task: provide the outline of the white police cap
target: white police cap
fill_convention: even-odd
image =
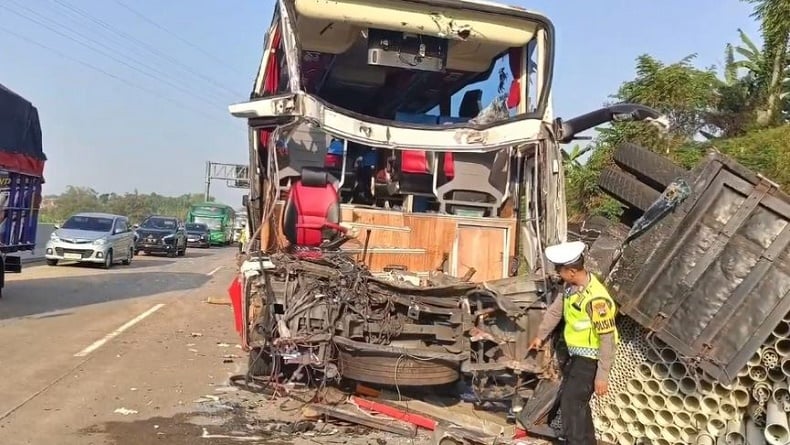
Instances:
[[[571,264],[578,260],[582,255],[586,247],[584,243],[580,241],[575,241],[573,242],[566,242],[555,245],[549,246],[545,249],[545,255],[550,262],[556,265],[560,265]]]

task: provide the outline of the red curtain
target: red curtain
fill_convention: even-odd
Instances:
[[[513,77],[507,99],[507,107],[510,109],[516,108],[520,104],[521,92],[520,78],[521,70],[521,56],[524,48],[511,48],[508,53],[509,65],[512,77]]]

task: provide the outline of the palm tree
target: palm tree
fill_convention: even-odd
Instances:
[[[766,76],[765,89],[766,97],[763,109],[758,114],[758,125],[769,125],[781,119],[787,96],[788,62],[790,58],[788,54],[788,42],[790,38],[790,0],[742,0],[755,6],[751,16],[760,21],[764,44],[760,71]]]

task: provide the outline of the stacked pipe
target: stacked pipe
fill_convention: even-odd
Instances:
[[[738,374],[737,380],[730,384],[722,384],[692,368],[671,348],[655,337],[650,337],[644,329],[625,316],[617,323],[622,338],[610,373],[608,394],[599,398],[594,396],[592,402],[594,421],[600,440],[615,444],[630,445],[647,442],[662,445],[687,444],[714,445],[784,445],[790,443],[790,427],[787,422],[790,409],[790,313],[777,326],[759,350]],[[560,427],[560,420],[551,425]]]

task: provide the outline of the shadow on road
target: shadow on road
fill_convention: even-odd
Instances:
[[[149,296],[172,291],[183,291],[200,287],[212,278],[204,274],[185,272],[135,272],[120,274],[99,274],[86,276],[42,278],[15,281],[7,283],[0,304],[0,320],[21,317],[93,304]]]
[[[160,267],[172,264],[177,261],[174,259],[170,259],[165,257],[152,259],[153,261],[147,259],[142,261],[138,260],[138,257],[135,257],[130,265],[115,264],[111,270],[138,269],[153,267]],[[70,267],[76,268],[99,269],[103,268],[100,264],[69,262],[63,262],[54,267],[61,267],[65,268]]]

